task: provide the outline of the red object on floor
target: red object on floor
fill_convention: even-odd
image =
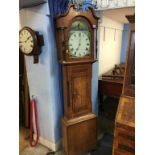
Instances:
[[[38,143],[39,138],[38,127],[37,113],[36,106],[36,100],[34,99],[33,98],[30,104],[30,143],[31,147],[35,147]],[[36,128],[36,132],[37,138],[36,136],[36,140],[33,144],[33,116],[34,116],[34,121],[35,119],[34,123]],[[34,111],[34,115],[33,115],[33,111]]]

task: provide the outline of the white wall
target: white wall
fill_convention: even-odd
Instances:
[[[99,76],[100,76],[109,70],[113,68],[115,64],[119,64],[120,63],[121,51],[122,36],[123,24],[119,22],[118,22],[106,17],[102,14],[101,19],[100,18],[101,22],[99,24],[99,44],[98,42],[99,48]],[[105,31],[104,29],[105,26]],[[110,29],[113,28],[115,29]],[[115,30],[116,28],[116,32]]]

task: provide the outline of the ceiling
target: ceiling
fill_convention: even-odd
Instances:
[[[30,7],[41,4],[47,2],[47,0],[19,0],[19,7],[20,9],[28,7]]]
[[[108,10],[104,10],[104,16],[108,17],[116,21],[123,23],[128,23],[127,18],[126,20],[125,15],[129,15],[134,14],[135,10],[135,8],[133,7],[128,7],[126,8],[121,8]],[[47,0],[19,0],[19,5],[20,9],[22,8],[36,6],[34,5],[39,5],[39,4],[47,2]]]
[[[133,7],[129,7],[127,8],[122,8],[109,10],[105,10],[104,12],[104,16],[105,16],[119,22],[124,23],[128,23],[128,21],[125,16],[127,15],[131,15],[135,13],[135,8]]]

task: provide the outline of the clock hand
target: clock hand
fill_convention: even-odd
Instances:
[[[27,42],[31,37],[30,35],[25,42]]]
[[[81,37],[79,40],[79,46],[81,46]]]

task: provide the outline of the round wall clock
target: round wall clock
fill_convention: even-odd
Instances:
[[[43,36],[38,34],[40,33],[36,31],[35,31],[28,27],[25,27],[21,29],[19,33],[19,48],[22,53],[26,55],[31,55],[29,56],[33,55],[34,57],[34,63],[37,63],[38,61],[38,56],[41,52],[41,45],[42,47],[44,45]]]
[[[33,51],[35,46],[37,45],[37,39],[36,35],[34,31],[28,27],[24,27],[19,33],[19,47],[21,52],[28,55],[31,54],[32,54]]]

